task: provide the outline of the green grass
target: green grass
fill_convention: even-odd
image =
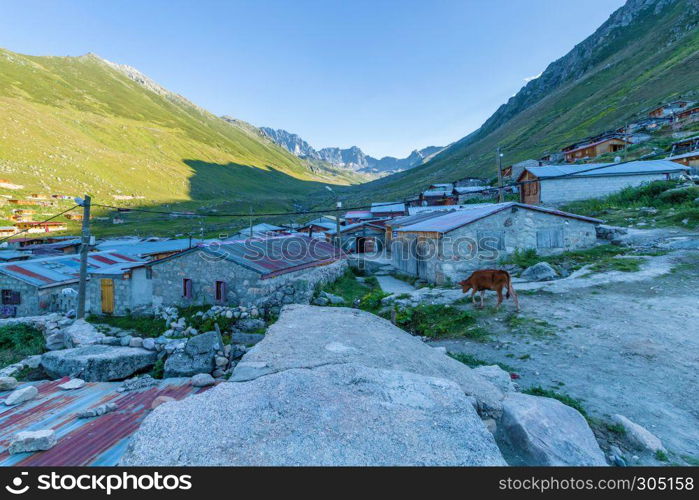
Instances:
[[[148,316],[113,316],[89,315],[85,320],[96,325],[107,325],[125,330],[133,331],[144,337],[149,337],[153,338],[161,336],[167,330],[167,326],[164,319]]]
[[[159,358],[155,362],[150,374],[152,378],[157,379],[163,379],[164,375],[165,358]]]
[[[522,391],[526,394],[556,399],[562,403],[575,409],[583,415],[588,420],[588,415],[580,401],[566,394],[553,391],[554,390],[545,389],[539,386],[535,386]]]
[[[608,431],[622,436],[626,434],[626,430],[624,426],[620,424],[616,423],[612,423],[606,422],[604,425],[605,427]]]
[[[29,356],[41,354],[44,352],[45,341],[42,333],[37,329],[31,326],[24,324],[13,324],[0,327],[0,368],[16,363]]]
[[[396,308],[395,313],[395,325],[413,334],[433,338],[443,338],[460,337],[484,340],[489,335],[483,329],[477,326],[474,316],[469,312],[461,310],[451,306],[441,305],[428,305],[422,304],[415,307]]]
[[[502,369],[507,372],[512,373],[518,371],[514,367],[505,363],[495,362],[486,361],[478,358],[471,354],[463,353],[448,352],[449,356],[466,365],[473,368],[480,366],[484,366],[497,365]]]
[[[656,459],[657,460],[663,462],[668,462],[669,460],[667,453],[662,450],[656,450],[655,454],[654,455]]]
[[[361,301],[366,297],[373,292],[377,295],[377,291],[381,292],[375,277],[367,277],[363,282],[356,279],[356,272],[349,268],[342,276],[333,282],[323,286],[318,290],[340,296],[345,299],[345,306],[354,304],[357,301]]]

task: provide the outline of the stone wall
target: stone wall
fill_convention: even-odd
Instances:
[[[543,178],[540,182],[541,190],[541,204],[560,204],[578,200],[600,198],[619,191],[627,187],[636,186],[654,181],[667,179],[665,174],[649,174],[647,175],[611,176],[589,177],[571,177],[547,180]]]
[[[11,316],[11,311],[18,317],[29,316],[54,312],[65,312],[76,307],[76,300],[74,296],[65,295],[61,293],[63,289],[68,288],[77,290],[77,284],[65,285],[42,289],[12,277],[5,275],[0,275],[0,290],[11,290],[20,293],[20,304],[14,305],[0,306],[4,312],[4,315]]]
[[[224,281],[226,289],[225,300],[218,303],[251,306],[274,311],[283,304],[298,303],[309,303],[316,285],[333,281],[343,274],[348,264],[343,260],[329,264],[305,269],[261,280],[259,274],[230,261],[207,258],[200,252],[194,251],[152,266],[153,294],[153,305],[176,306],[184,307],[191,305],[216,304],[215,295],[215,281]],[[192,298],[183,297],[183,279],[192,279]]]
[[[577,219],[567,218],[520,208],[513,212],[509,209],[485,218],[450,232],[440,240],[428,238],[421,241],[420,262],[401,262],[394,249],[393,256],[393,264],[403,271],[420,277],[434,283],[457,282],[465,278],[474,270],[493,267],[497,267],[499,261],[518,250],[532,248],[542,255],[591,247],[596,241],[595,224]],[[553,247],[542,247],[543,241],[550,241]]]

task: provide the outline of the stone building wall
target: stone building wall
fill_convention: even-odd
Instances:
[[[70,288],[77,291],[77,284],[64,285],[48,288],[39,288],[17,279],[6,275],[0,275],[0,290],[5,289],[15,291],[20,293],[20,304],[3,306],[1,303],[0,308],[2,315],[9,316],[13,315],[17,317],[38,315],[53,312],[65,312],[76,307],[76,300],[74,296],[62,294],[62,290],[66,288]]]
[[[515,211],[508,209],[485,218],[448,233],[438,240],[434,238],[424,238],[418,243],[420,251],[418,262],[400,261],[395,249],[392,253],[393,263],[403,271],[435,283],[457,282],[465,278],[474,270],[495,267],[501,259],[512,254],[517,250],[533,248],[541,255],[553,254],[573,250],[591,247],[596,243],[595,224],[577,219],[567,218],[517,207]],[[414,236],[404,235],[409,239]],[[552,246],[545,245],[548,241]]]
[[[333,281],[343,274],[348,262],[342,260],[326,265],[309,268],[261,280],[259,274],[242,266],[230,261],[211,258],[200,252],[194,251],[152,266],[153,294],[153,305],[178,306],[216,304],[215,295],[215,281],[223,281],[226,285],[226,298],[218,303],[235,305],[256,306],[266,309],[272,309],[288,303],[308,303],[316,285]],[[183,293],[183,279],[192,279],[192,298],[184,298]]]

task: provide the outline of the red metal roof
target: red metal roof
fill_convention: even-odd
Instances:
[[[39,390],[39,394],[35,399],[13,407],[0,405],[0,451],[0,466],[83,466],[87,465],[106,466],[116,465],[126,448],[129,438],[148,414],[153,400],[159,396],[168,396],[178,400],[193,394],[204,392],[207,388],[193,388],[188,378],[165,379],[155,386],[143,390],[120,393],[115,390],[121,385],[117,382],[104,382],[88,383],[80,389],[69,391],[60,390],[57,386],[70,379],[67,377],[59,380],[33,383]],[[54,429],[59,441],[51,450],[11,455],[6,451],[13,436],[20,430]],[[98,417],[79,419],[75,416],[78,412],[104,404],[113,401],[117,406],[117,410]],[[7,396],[10,392],[0,392],[0,398]]]

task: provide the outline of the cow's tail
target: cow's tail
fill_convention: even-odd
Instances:
[[[519,311],[519,303],[517,294],[513,287],[511,275],[507,273],[508,280],[507,285],[507,289],[506,298],[510,299],[510,294],[513,297],[517,311]]]

